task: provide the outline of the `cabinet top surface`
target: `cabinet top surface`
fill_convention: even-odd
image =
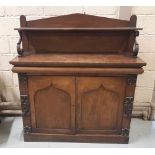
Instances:
[[[15,28],[15,30],[22,31],[76,31],[74,30],[78,31],[82,31],[80,30],[86,31],[84,30],[89,31],[131,31],[138,30],[142,30],[142,28],[130,27],[96,27],[80,28],[69,27],[59,28],[56,27],[54,28],[55,27],[51,28],[46,27],[48,28],[33,27],[22,27],[20,28]]]
[[[112,55],[94,54],[52,54],[34,54],[36,55],[31,55],[23,57],[17,57],[13,59],[10,63],[16,66],[36,66],[41,67],[45,66],[49,67],[54,66],[73,66],[94,67],[98,66],[103,67],[141,67],[147,64],[144,61],[139,58],[135,58],[127,56],[121,55]]]

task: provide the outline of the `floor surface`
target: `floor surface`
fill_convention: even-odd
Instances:
[[[63,147],[69,148],[73,147],[74,148],[107,148],[112,147],[117,148],[123,147],[128,148],[126,147],[144,148],[142,147],[149,148],[155,148],[155,121],[144,121],[140,119],[132,119],[131,126],[130,136],[130,140],[129,144],[111,144],[91,143],[72,143],[64,142],[66,143],[58,142],[24,142],[23,140],[22,121],[21,117],[9,117],[11,118],[6,118],[2,119],[2,123],[0,125],[0,147],[9,147],[14,148],[12,147],[20,148],[18,147],[34,148],[43,147],[48,148],[46,147],[55,148],[65,148]]]

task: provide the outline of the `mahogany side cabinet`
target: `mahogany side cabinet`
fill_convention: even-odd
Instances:
[[[23,118],[24,141],[59,141],[82,142],[94,142],[117,143],[128,143],[131,117],[137,75],[143,73],[142,67],[147,64],[137,57],[139,47],[136,38],[142,28],[136,28],[136,22],[137,18],[134,14],[129,21],[95,16],[83,14],[71,14],[55,17],[27,21],[25,16],[20,16],[20,28],[14,28],[19,31],[20,38],[17,47],[18,56],[9,62],[13,65],[13,72],[18,73],[21,102]]]

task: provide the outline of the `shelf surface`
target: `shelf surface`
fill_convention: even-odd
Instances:
[[[23,66],[42,67],[46,67],[59,66],[63,67],[67,66],[86,67],[141,67],[146,65],[146,63],[142,60],[139,58],[135,58],[122,55],[113,55],[95,54],[52,54],[36,54],[32,55],[19,57],[18,56],[11,61],[9,62],[12,64],[16,66]]]
[[[82,31],[80,30],[87,31],[98,31],[96,30],[101,31],[127,31],[142,30],[142,28],[130,27],[112,27],[96,28],[95,27],[89,28],[71,28],[73,27],[65,28],[47,28],[31,27],[22,27],[20,28],[15,28],[15,30],[22,31]]]

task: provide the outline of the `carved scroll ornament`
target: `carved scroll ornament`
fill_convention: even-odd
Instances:
[[[139,45],[135,39],[135,41],[133,49],[133,56],[137,57],[139,49]]]
[[[136,39],[135,38],[135,42],[133,48],[133,56],[136,57],[137,57],[139,49],[139,45]],[[135,31],[135,37],[139,36],[139,31]]]
[[[23,49],[21,47],[22,39],[21,32],[19,30],[20,37],[18,42],[17,43],[17,52],[19,56],[22,56],[23,52]]]

